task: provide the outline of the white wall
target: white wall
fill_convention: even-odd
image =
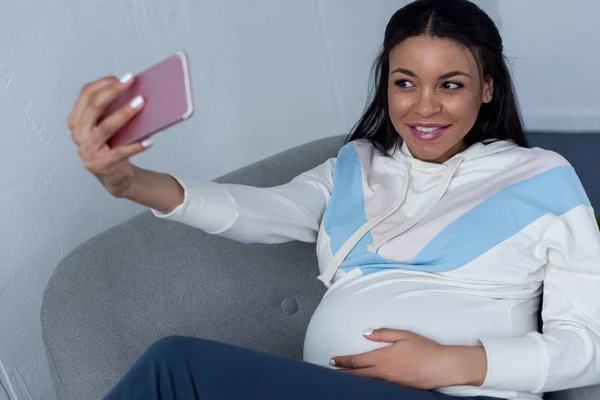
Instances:
[[[531,129],[561,130],[600,131],[600,104],[598,71],[600,64],[600,2],[585,0],[500,0],[478,0],[478,4],[493,17],[500,29],[505,43],[505,52],[511,61],[518,93],[527,127]]]
[[[82,170],[64,121],[82,84],[103,75],[138,71],[182,48],[190,54],[197,111],[194,118],[159,137],[153,149],[135,160],[143,167],[209,179],[284,149],[324,136],[346,133],[364,106],[368,72],[389,16],[406,1],[378,0],[247,1],[239,0],[117,0],[95,1],[68,0],[43,2],[32,0],[0,0],[0,172],[0,363],[0,385],[6,386],[6,396],[0,387],[0,400],[13,392],[21,399],[51,399],[49,379],[41,342],[39,312],[44,287],[59,260],[82,241],[140,211],[140,207],[108,197],[93,178]],[[570,0],[568,10],[559,0],[480,0],[481,5],[499,21],[513,62],[527,121],[532,128],[596,128],[600,123],[597,69],[600,60],[593,44],[600,42],[600,31],[592,18],[600,14],[600,4],[583,0]]]

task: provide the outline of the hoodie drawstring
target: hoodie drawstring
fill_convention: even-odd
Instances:
[[[410,164],[408,162],[405,182],[402,194],[398,200],[385,212],[379,216],[369,220],[353,233],[336,253],[321,275],[318,277],[328,288],[336,272],[347,256],[363,237],[371,230],[398,210],[404,204],[408,192],[410,177]],[[379,240],[367,246],[367,250],[374,253],[384,244],[405,232],[421,221],[435,206],[441,199],[449,188],[451,181],[464,159],[462,156],[458,156],[447,168],[438,184],[435,196],[430,201],[428,205],[419,213],[414,217],[392,230],[388,232]]]

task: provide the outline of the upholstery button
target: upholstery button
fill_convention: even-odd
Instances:
[[[298,304],[296,300],[291,298],[287,298],[283,300],[281,304],[281,308],[282,312],[288,315],[292,315],[296,312],[298,308]]]

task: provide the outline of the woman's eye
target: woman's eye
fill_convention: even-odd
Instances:
[[[403,88],[407,88],[414,87],[414,86],[410,81],[406,80],[399,80],[394,83],[399,87]]]
[[[460,83],[454,82],[445,82],[442,86],[442,88],[452,90],[457,89],[462,87],[464,86]]]

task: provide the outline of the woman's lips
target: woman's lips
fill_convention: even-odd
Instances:
[[[433,141],[443,136],[451,125],[408,125],[412,133],[418,140],[427,141]],[[426,132],[417,129],[417,126],[422,127],[428,128]],[[432,127],[435,130],[431,130]]]

